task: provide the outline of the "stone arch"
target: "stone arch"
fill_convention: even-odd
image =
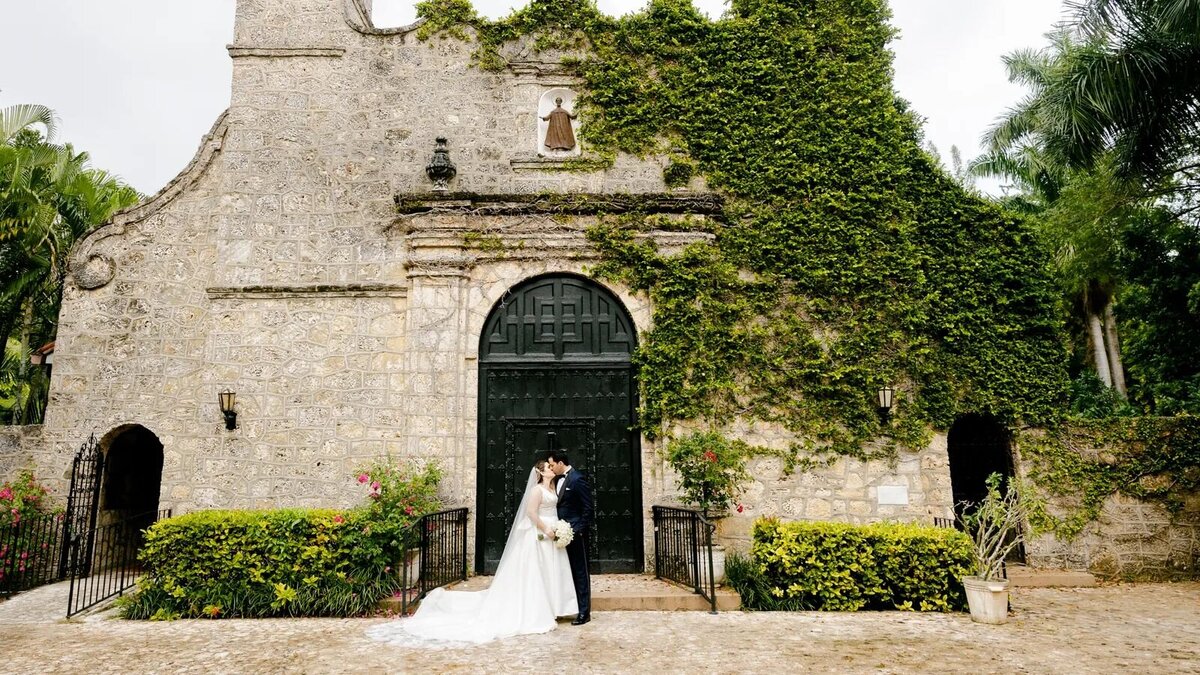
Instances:
[[[127,424],[110,430],[101,440],[100,446],[105,454],[105,466],[100,499],[100,522],[104,523],[133,518],[147,526],[154,522],[159,506],[164,458],[163,445],[156,435],[144,426],[137,424]]]
[[[596,528],[589,547],[592,561],[597,572],[639,572],[644,568],[640,436],[634,429],[637,389],[631,358],[636,345],[635,325],[624,305],[609,289],[581,275],[561,273],[535,276],[510,288],[490,310],[481,332],[479,352],[479,393],[476,566],[480,573],[494,572],[534,457],[554,444],[569,451],[572,464],[591,478],[596,500]]]

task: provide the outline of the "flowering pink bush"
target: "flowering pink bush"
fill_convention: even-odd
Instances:
[[[408,527],[422,515],[437,511],[442,507],[437,495],[437,489],[443,474],[440,468],[434,463],[397,463],[389,459],[377,461],[358,471],[358,483],[366,486],[368,502],[365,507],[368,521],[376,532],[401,545],[408,534]]]
[[[706,513],[723,512],[731,507],[742,490],[742,485],[750,477],[746,467],[746,459],[750,452],[750,447],[742,441],[728,439],[718,433],[710,432],[693,433],[670,441],[665,450],[666,458],[677,474],[677,483],[681,496],[685,501],[698,507]]]
[[[0,486],[0,528],[15,526],[25,519],[43,515],[53,515],[56,511],[48,501],[49,490],[39,483],[31,471],[22,470],[14,481],[7,482]]]
[[[44,581],[34,573],[32,577],[25,577],[26,572],[45,570],[55,552],[45,538],[55,530],[45,527],[41,519],[55,516],[56,511],[50,503],[48,489],[39,483],[31,471],[21,471],[15,480],[0,485],[0,541],[6,542],[0,546],[0,583],[14,590],[32,586]]]

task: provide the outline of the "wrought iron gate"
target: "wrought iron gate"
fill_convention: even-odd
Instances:
[[[95,535],[101,485],[105,458],[93,433],[76,453],[72,465],[72,474],[63,529],[63,541],[59,572],[60,578],[69,575],[73,578],[89,575],[95,544]]]

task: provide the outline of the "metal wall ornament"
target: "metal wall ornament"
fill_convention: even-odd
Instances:
[[[428,177],[434,184],[433,191],[438,192],[448,192],[448,182],[456,176],[456,167],[449,157],[446,137],[438,137],[432,158],[425,168]]]

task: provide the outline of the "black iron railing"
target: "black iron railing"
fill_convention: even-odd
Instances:
[[[432,590],[455,581],[467,579],[467,539],[468,509],[464,507],[427,514],[410,526],[403,557],[401,574],[402,586],[402,613],[407,615],[410,607]]]
[[[700,511],[676,507],[652,506],[655,541],[655,577],[666,579],[689,587],[709,601],[712,613],[717,614],[716,589],[712,551],[714,527]]]
[[[19,521],[16,525],[0,527],[0,598],[60,580],[60,556],[63,538],[64,519],[62,515],[47,515],[27,518]]]
[[[80,613],[133,587],[141,570],[137,558],[143,539],[144,530],[158,520],[170,517],[170,509],[137,514],[113,523],[95,527],[89,535],[83,533],[73,536],[69,544],[69,569],[73,571],[69,590],[67,618]]]

